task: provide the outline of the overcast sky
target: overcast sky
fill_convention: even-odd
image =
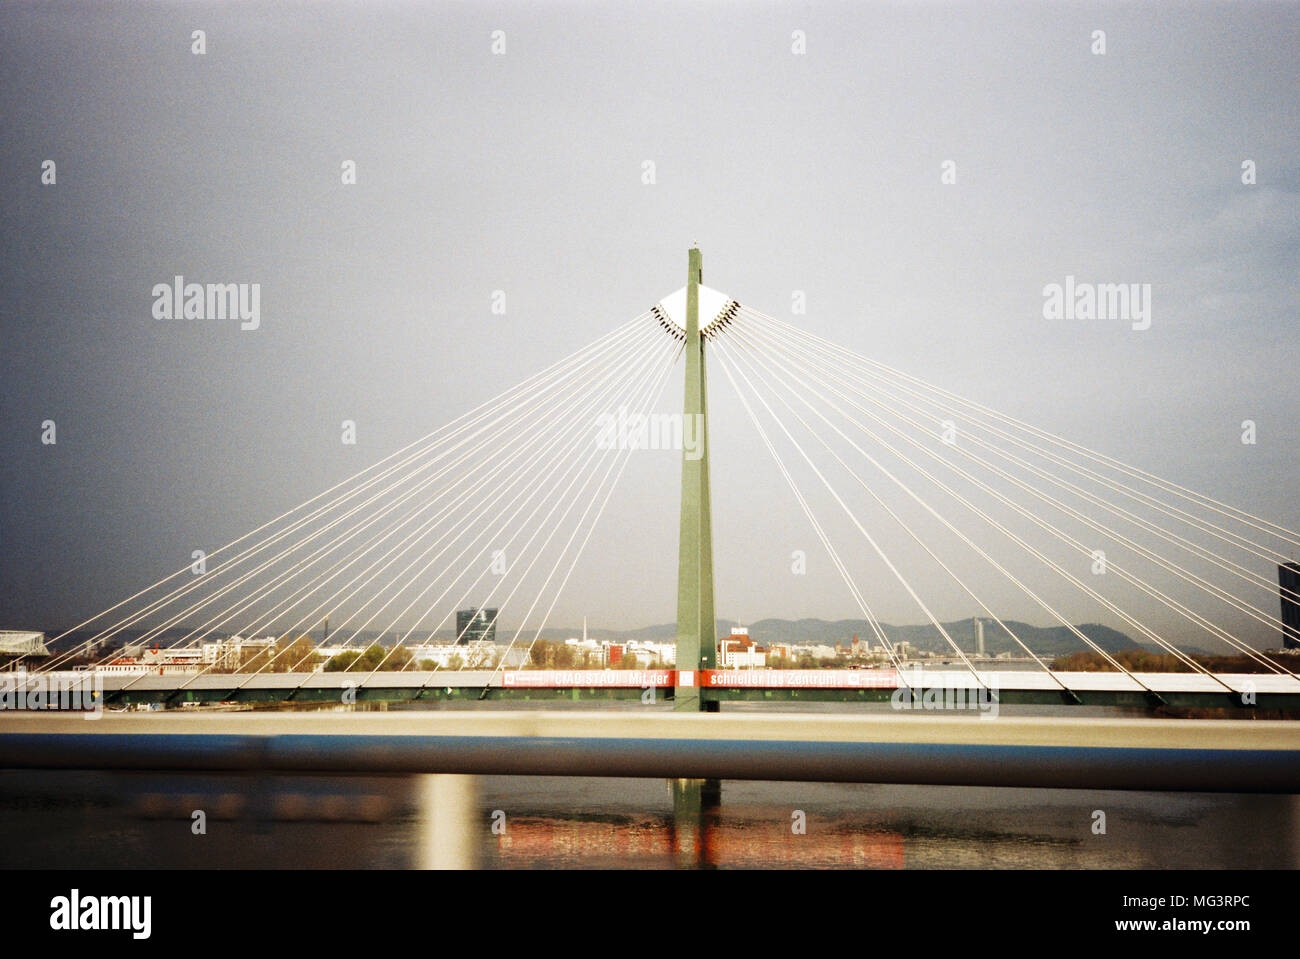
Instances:
[[[1300,6],[1288,5],[597,3],[54,3],[0,5],[0,319],[4,329],[0,493],[0,627],[56,630],[105,607],[350,475],[640,313],[684,283],[687,246],[699,241],[707,285],[844,346],[1287,526],[1300,529],[1296,319],[1300,312]],[[860,615],[715,364],[710,369],[719,616],[734,618]],[[622,628],[673,619],[678,456],[637,454],[552,619]],[[1152,285],[1152,328],[1138,332],[1123,320],[1044,320],[1043,287],[1066,279]],[[261,323],[155,320],[151,289],[179,274],[200,282],[260,283]],[[863,587],[888,622],[922,622],[917,606],[863,565]],[[958,619],[979,610],[920,565],[912,573],[939,615]],[[1010,617],[1051,624],[986,569],[974,574]],[[1055,596],[1076,621],[1121,622],[1057,584]],[[907,555],[903,534],[880,526],[881,544]],[[356,445],[339,442],[343,419],[357,423]],[[791,554],[807,551],[808,574],[792,575]],[[356,185],[341,183],[341,162],[357,162]],[[491,313],[492,291],[506,291],[506,315]],[[57,184],[41,184],[44,160],[56,161]],[[57,444],[41,443],[43,421],[57,423]],[[1245,419],[1257,423],[1257,443],[1240,442]],[[794,290],[806,294],[807,314],[791,315]],[[680,407],[680,373],[662,408]],[[847,522],[825,503],[825,520],[841,532]],[[1255,162],[1257,183],[1242,184],[1243,161]],[[1093,54],[1093,30],[1105,31],[1106,54]],[[955,162],[956,184],[940,182],[944,161]],[[190,52],[201,28],[207,53]]]

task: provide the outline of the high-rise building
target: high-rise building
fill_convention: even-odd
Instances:
[[[1300,584],[1300,563],[1291,562],[1278,566],[1281,609],[1281,616],[1283,627],[1283,649],[1300,649]]]
[[[493,608],[476,608],[465,610],[459,610],[456,615],[457,627],[457,643],[463,645],[484,641],[495,643],[496,635],[495,630],[498,610]]]

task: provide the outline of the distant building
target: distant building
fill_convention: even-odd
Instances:
[[[644,667],[660,667],[675,662],[675,643],[658,643],[650,641],[629,640],[625,645],[627,653],[635,655],[639,664]]]
[[[217,671],[236,670],[260,654],[273,654],[276,643],[275,637],[269,636],[259,639],[234,635],[224,639],[202,643],[200,647],[202,663]],[[148,652],[136,645],[123,649],[124,655],[140,659]]]
[[[129,673],[134,671],[142,674],[189,673],[237,670],[262,653],[269,657],[275,653],[277,642],[273,635],[257,640],[234,635],[224,639],[183,646],[175,645],[164,647],[158,641],[151,647],[142,643],[125,644],[119,652],[118,656],[105,665],[96,668],[101,671]]]
[[[531,659],[528,648],[522,645],[506,648],[487,641],[455,643],[432,643],[407,647],[412,657],[412,664],[407,670],[416,670],[431,662],[436,669],[490,669],[499,665],[509,668],[527,665]]]
[[[20,663],[24,664],[29,660],[47,658],[50,654],[45,645],[45,636],[44,632],[0,631],[0,661],[7,664]]]
[[[718,656],[720,668],[727,669],[762,667],[766,666],[767,648],[758,646],[748,634],[747,627],[733,627],[729,636],[718,641]]]
[[[124,654],[105,664],[96,664],[94,672],[133,675],[196,675],[212,667],[203,665],[209,661],[205,656],[205,648],[198,646],[172,647],[164,648],[157,644],[152,649],[138,644],[123,650]]]
[[[1281,614],[1283,629],[1283,649],[1300,649],[1300,599],[1296,599],[1300,592],[1300,563],[1291,562],[1278,567]]]
[[[480,642],[496,643],[496,621],[499,609],[476,608],[457,611],[456,643],[460,645],[467,645]]]
[[[585,637],[571,637],[564,640],[564,644],[575,652],[591,657],[588,665],[592,668],[618,666],[627,655],[635,656],[638,666],[644,668],[662,668],[675,662],[675,643],[629,640],[622,643]]]
[[[822,661],[836,658],[838,654],[835,648],[831,646],[823,644],[808,644],[797,648],[800,656],[805,655],[817,660]]]

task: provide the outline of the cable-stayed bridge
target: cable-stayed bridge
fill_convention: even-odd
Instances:
[[[1000,703],[1300,708],[1300,656],[1265,654],[1262,645],[1300,643],[1292,613],[1300,607],[1300,570],[1290,559],[1300,534],[865,357],[703,286],[699,250],[690,251],[687,286],[635,318],[455,420],[207,555],[202,569],[183,567],[54,638],[56,654],[22,682],[94,685],[109,705],[613,698],[672,699],[678,711],[716,711],[724,701],[921,699],[929,687]],[[720,373],[870,632],[879,668],[855,670],[718,670],[707,364]],[[676,660],[671,667],[638,671],[525,669],[647,429],[670,425],[682,449]],[[882,628],[876,596],[884,589],[903,597],[944,643],[945,670],[920,670]],[[489,621],[454,626],[458,645],[476,628],[509,635],[486,668],[458,669],[419,658],[428,637],[444,635],[465,607],[492,613]],[[1084,669],[1058,669],[1009,623],[1013,603],[1068,631],[1087,655]],[[1007,669],[981,659],[943,624],[938,604],[958,595],[1008,648]],[[1079,628],[1079,612],[1120,626],[1144,646],[1156,671]],[[668,421],[653,413],[681,359],[686,360],[682,417]],[[151,665],[122,664],[125,639],[152,654]],[[235,637],[270,636],[250,654],[228,655]],[[322,668],[341,651],[353,656],[342,669]]]

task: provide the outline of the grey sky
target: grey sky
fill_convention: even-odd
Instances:
[[[1290,527],[1300,528],[1294,485],[1300,421],[1295,385],[1300,205],[1300,7],[1293,5],[1145,5],[399,4],[6,4],[0,7],[0,316],[4,319],[0,626],[56,629],[101,608],[298,503],[592,340],[683,285],[688,244],[701,244],[706,284],[845,346]],[[718,370],[711,366],[719,615],[738,618],[858,615]],[[552,620],[629,627],[673,618],[678,460],[665,452],[638,455]],[[243,333],[235,322],[154,320],[150,289],[178,274],[197,280],[262,284],[262,329]],[[1153,328],[1136,333],[1123,321],[1044,321],[1041,288],[1065,278],[1153,285]],[[954,619],[977,611],[931,572],[916,572],[937,612]],[[919,623],[922,614],[896,589],[871,579],[883,619]],[[1010,617],[1048,621],[984,573]],[[1064,609],[1077,618],[1123,625],[1057,586]],[[808,576],[790,575],[792,550],[809,552]],[[339,443],[340,420],[357,421],[357,446]],[[341,160],[357,160],[358,184],[340,185]],[[806,291],[808,315],[790,317],[791,291]],[[58,185],[40,185],[42,160],[57,161]],[[40,444],[42,420],[57,421],[58,445]],[[1258,422],[1258,445],[1240,443],[1242,420]],[[206,30],[207,55],[190,54],[191,30]],[[493,289],[508,293],[507,316],[490,314]],[[1092,30],[1106,30],[1106,56],[1089,52]],[[957,162],[957,185],[940,184],[940,163]],[[807,55],[791,54],[791,31],[806,31]],[[1257,163],[1258,184],[1241,185],[1244,159]],[[909,555],[900,533],[882,530],[882,542]],[[508,37],[504,57],[489,50],[495,29]],[[656,163],[656,184],[642,185],[642,161]],[[680,373],[663,407],[680,404]]]

